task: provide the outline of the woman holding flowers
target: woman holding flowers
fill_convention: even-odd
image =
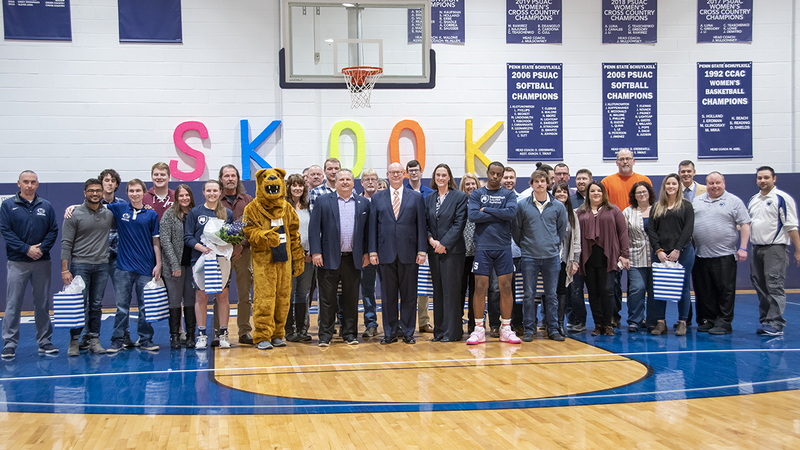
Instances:
[[[214,253],[208,240],[203,238],[205,227],[214,219],[220,219],[231,225],[233,215],[232,211],[224,207],[220,201],[222,186],[218,180],[209,180],[204,184],[203,193],[206,202],[191,209],[186,218],[184,230],[184,242],[193,249],[191,260],[192,268],[202,256]],[[206,333],[208,294],[203,290],[192,280],[195,290],[195,310],[199,334],[196,344],[196,349],[206,349],[208,345],[208,337]],[[230,283],[230,279],[224,281],[222,292],[216,294],[220,326],[220,348],[230,348],[230,342],[228,336],[228,325],[230,310],[228,299],[228,287]],[[195,330],[187,330],[187,334],[192,334]]]

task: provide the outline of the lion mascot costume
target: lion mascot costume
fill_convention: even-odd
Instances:
[[[256,174],[257,188],[255,199],[246,206],[245,211],[246,222],[244,232],[251,247],[254,278],[254,307],[253,311],[254,331],[253,337],[258,349],[270,349],[274,346],[285,346],[285,324],[289,308],[293,276],[299,276],[304,270],[304,251],[301,245],[298,216],[293,207],[286,201],[285,170],[269,168],[258,170]],[[293,261],[299,262],[293,268]]]

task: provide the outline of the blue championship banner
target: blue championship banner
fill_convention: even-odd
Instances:
[[[507,34],[506,39],[507,43],[539,44],[562,43],[562,0],[506,0]]]
[[[563,161],[562,87],[562,64],[524,64],[508,63],[507,68],[507,118],[509,126],[508,145],[508,161]]]
[[[737,158],[752,158],[752,62],[697,62],[698,159]]]
[[[603,65],[603,160],[614,160],[620,149],[627,148],[632,151],[636,159],[658,160],[657,133],[657,63],[614,63]]]
[[[179,0],[118,0],[119,28],[119,42],[182,43],[181,4]]]
[[[657,0],[602,0],[602,17],[603,43],[616,44],[657,43]]]
[[[47,40],[72,41],[71,30],[70,0],[2,0],[3,6],[4,28],[4,39],[33,40]]]
[[[752,22],[753,0],[698,0],[697,43],[704,43],[752,42]]]
[[[431,43],[445,43],[456,44],[465,42],[465,31],[464,0],[433,0],[431,3]],[[408,9],[408,43],[421,43],[422,37],[422,11],[419,9]]]

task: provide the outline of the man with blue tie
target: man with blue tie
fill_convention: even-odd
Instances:
[[[388,168],[387,175],[390,185],[389,189],[379,191],[373,196],[370,209],[369,234],[369,248],[371,264],[379,265],[382,294],[382,315],[384,332],[383,345],[396,342],[395,334],[398,330],[398,313],[405,344],[412,344],[416,342],[414,338],[416,315],[418,265],[424,264],[427,242],[426,218],[422,195],[403,185],[404,174],[403,166],[398,163],[392,163]],[[400,307],[398,312],[398,291],[400,298]]]
[[[354,179],[352,172],[347,169],[340,169],[335,176],[335,191],[318,197],[309,222],[309,246],[313,264],[318,268],[320,300],[319,315],[319,347],[329,347],[334,331],[334,325],[339,305],[343,311],[342,324],[342,337],[348,345],[358,344],[357,335],[358,305],[361,268],[369,264],[369,257],[366,251],[368,240],[368,225],[370,202],[366,199],[353,193]],[[337,307],[337,288],[341,282],[342,293]]]

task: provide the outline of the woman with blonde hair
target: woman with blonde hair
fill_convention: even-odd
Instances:
[[[657,260],[663,263],[668,261],[681,263],[685,270],[681,296],[678,305],[678,321],[675,328],[675,335],[680,336],[686,335],[688,314],[691,306],[689,287],[691,271],[694,263],[695,253],[691,240],[693,232],[694,220],[694,212],[692,203],[682,197],[680,192],[681,180],[677,174],[671,173],[664,178],[659,195],[659,201],[652,206],[652,213],[647,232],[654,255],[653,261]],[[648,323],[655,321],[656,325],[650,334],[655,335],[667,334],[666,319],[666,301],[653,301],[647,307]]]
[[[472,271],[472,267],[474,262],[475,248],[474,238],[475,224],[467,219],[464,229],[464,239],[466,248],[464,268],[462,278],[462,285],[460,299],[464,299],[468,293],[468,329],[467,333],[471,334],[475,327],[475,318],[472,306],[475,287],[475,280]],[[475,174],[467,172],[463,175],[460,181],[459,190],[465,193],[469,197],[470,193],[481,186],[480,180]]]
[[[213,253],[212,249],[202,244],[201,239],[206,225],[210,219],[215,218],[224,220],[228,223],[232,223],[233,213],[220,202],[220,197],[223,189],[221,183],[216,180],[209,180],[204,184],[203,193],[206,202],[191,209],[186,218],[184,229],[184,242],[193,249],[191,261],[192,268],[201,256]],[[195,290],[195,310],[199,334],[196,343],[196,349],[206,349],[208,345],[208,338],[206,331],[208,295],[192,281]],[[220,328],[219,345],[220,349],[231,348],[227,330],[230,311],[228,299],[228,287],[230,283],[229,277],[221,292],[215,295],[218,306]],[[187,330],[187,339],[195,330]]]

